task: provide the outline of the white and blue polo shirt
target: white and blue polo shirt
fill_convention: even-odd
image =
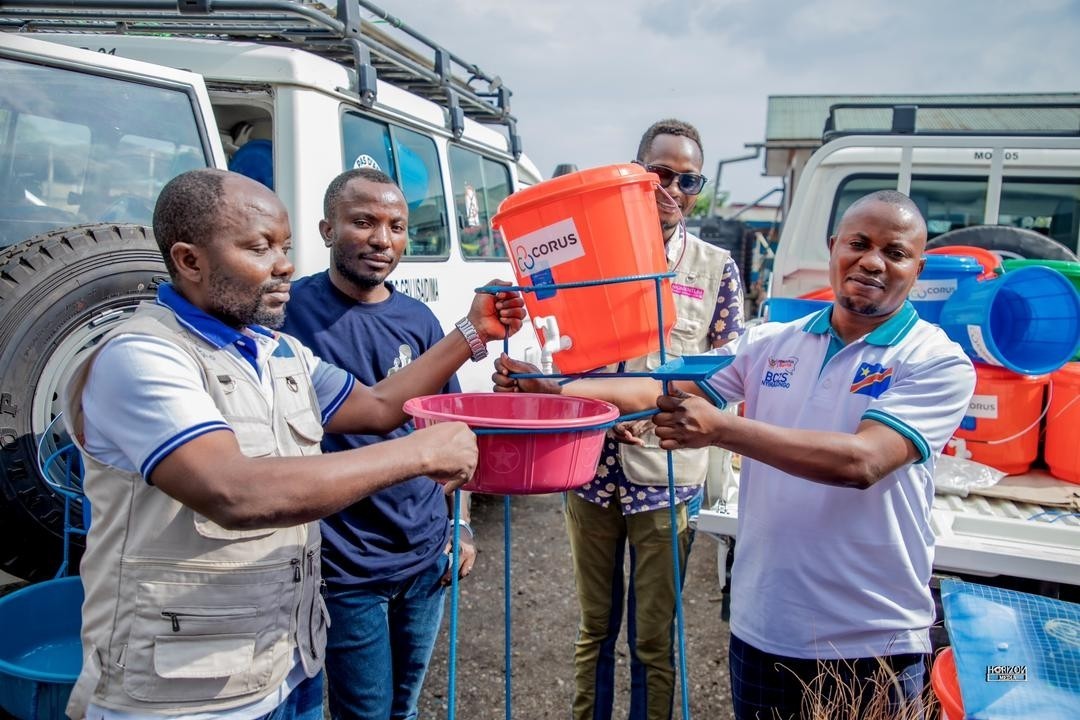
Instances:
[[[204,386],[201,369],[190,356],[168,340],[137,334],[121,334],[107,342],[95,359],[83,393],[85,450],[98,461],[124,470],[137,471],[147,480],[157,464],[180,446],[208,432],[230,429]],[[279,341],[276,333],[258,325],[236,330],[198,308],[177,293],[170,284],[160,286],[156,302],[172,310],[181,325],[216,349],[225,349],[240,371],[256,379],[271,403],[273,396],[272,384],[263,370],[272,355],[293,352],[287,344]],[[324,426],[344,402],[355,382],[349,373],[314,356],[306,347],[300,346],[317,394]]]
[[[845,346],[831,327],[831,307],[796,321],[758,325],[716,352],[735,355],[735,360],[711,379],[711,387],[727,402],[743,401],[746,417],[786,428],[851,433],[866,419],[885,424],[911,441],[921,459],[890,474],[868,489],[833,487],[794,476],[761,462],[744,458],[741,468],[738,541],[732,574],[732,633],[763,651],[795,658],[851,658],[930,651],[928,629],[933,620],[933,604],[929,589],[934,539],[930,524],[935,460],[963,418],[976,383],[973,367],[961,348],[935,326],[919,319],[909,302],[898,313],[864,337]]]

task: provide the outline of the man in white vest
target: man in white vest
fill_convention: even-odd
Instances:
[[[365,387],[288,336],[274,331],[283,321],[293,267],[289,257],[291,233],[285,208],[269,188],[238,174],[203,168],[176,177],[163,188],[154,212],[154,231],[172,280],[77,365],[65,397],[65,420],[85,459],[85,486],[93,517],[81,569],[85,595],[82,626],[83,666],[66,712],[70,717],[96,720],[322,718],[322,678],[327,613],[320,594],[319,519],[400,481],[426,474],[454,490],[471,476],[477,459],[475,435],[462,423],[442,423],[378,445],[321,456],[322,432],[385,433],[406,421],[401,405],[409,397],[438,392],[463,362],[486,355],[485,343],[517,330],[525,311],[516,294],[478,295],[458,328],[421,357],[375,386]]]
[[[566,496],[566,521],[571,544],[580,617],[575,653],[575,691],[572,716],[578,720],[605,720],[611,717],[614,691],[615,648],[625,608],[631,671],[630,718],[669,719],[674,698],[673,633],[676,577],[673,566],[666,452],[659,450],[650,422],[639,425],[642,447],[607,442],[594,480]],[[656,198],[669,269],[677,274],[672,283],[677,318],[666,348],[671,357],[700,354],[737,336],[742,332],[742,291],[739,271],[726,250],[705,243],[686,231],[684,220],[704,186],[702,141],[696,129],[686,122],[669,118],[653,124],[642,136],[635,161],[660,178]],[[678,451],[675,466],[680,568],[683,572],[694,535],[688,520],[700,504],[709,458],[707,449]],[[624,371],[640,371],[659,367],[659,353],[624,362]],[[627,550],[630,557],[630,572],[624,588],[623,566]]]

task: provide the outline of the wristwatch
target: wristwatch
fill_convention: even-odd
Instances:
[[[455,327],[460,331],[466,340],[471,350],[471,358],[473,362],[477,362],[485,358],[488,354],[487,348],[480,338],[475,328],[468,318],[465,317],[455,323]]]

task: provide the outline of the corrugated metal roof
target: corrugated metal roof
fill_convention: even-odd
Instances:
[[[1011,103],[1080,103],[1080,93],[1036,93],[1030,94],[904,95],[854,95],[770,96],[768,100],[766,142],[810,141],[819,144],[830,106],[843,103],[880,103],[903,104],[978,103],[1006,104]],[[919,111],[917,128],[921,130],[974,131],[1077,131],[1080,127],[1080,109],[1001,108],[997,109],[940,109],[926,108]],[[881,109],[842,110],[837,113],[838,130],[854,128],[888,130],[891,124],[891,110]]]

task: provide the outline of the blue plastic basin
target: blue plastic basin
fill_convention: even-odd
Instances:
[[[787,322],[804,317],[831,305],[831,301],[796,298],[771,297],[767,301],[766,312],[766,320],[770,322]]]
[[[33,720],[37,718],[63,718],[68,698],[81,668],[82,656],[80,638],[81,612],[83,590],[80,577],[66,577],[25,587],[0,599],[0,678],[0,707],[20,720]]]

